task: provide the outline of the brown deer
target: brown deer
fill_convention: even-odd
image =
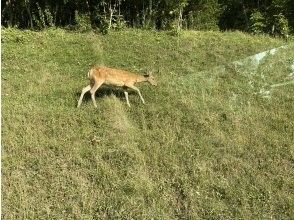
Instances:
[[[143,75],[139,75],[123,70],[117,69],[101,66],[92,67],[88,73],[88,77],[90,80],[90,84],[83,88],[81,95],[79,99],[77,107],[80,107],[83,97],[86,92],[90,91],[92,100],[95,107],[97,107],[95,98],[95,94],[97,90],[102,84],[114,86],[123,87],[124,89],[124,93],[126,98],[127,104],[130,107],[127,90],[124,88],[130,88],[136,91],[139,95],[143,103],[145,104],[144,100],[139,89],[135,85],[135,83],[148,82],[156,87],[157,84],[154,77],[150,74]]]

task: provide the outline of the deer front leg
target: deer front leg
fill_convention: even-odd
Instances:
[[[132,85],[127,85],[127,87],[128,87],[136,91],[137,91],[137,92],[139,95],[144,105],[145,103],[145,102],[140,92],[140,91],[136,86]]]

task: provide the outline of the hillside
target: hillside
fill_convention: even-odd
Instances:
[[[293,175],[294,118],[293,114],[294,98],[293,74],[291,66],[294,62],[293,41],[286,48],[277,51],[275,55],[264,58],[256,69],[236,69],[232,62],[240,60],[256,53],[284,45],[282,40],[259,36],[252,36],[237,32],[184,32],[177,37],[165,32],[129,30],[100,35],[93,33],[79,33],[56,29],[39,32],[2,29],[2,219],[271,219],[289,219],[294,216]],[[78,110],[76,106],[82,88],[87,85],[87,72],[92,64],[101,64],[137,72],[152,70],[158,81],[157,88],[146,84],[138,85],[147,104],[142,104],[138,95],[132,92],[129,97],[132,108],[127,107],[122,90],[104,87],[98,90],[96,100],[99,108],[94,108],[89,95]]]

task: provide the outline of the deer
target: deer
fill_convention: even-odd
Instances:
[[[89,90],[91,94],[91,98],[95,108],[97,108],[97,104],[95,98],[95,94],[98,89],[101,85],[108,85],[112,86],[121,87],[124,89],[124,93],[126,100],[128,106],[131,107],[128,96],[127,87],[137,92],[144,105],[145,101],[139,89],[134,85],[137,83],[148,82],[152,85],[156,86],[157,82],[150,72],[144,75],[141,75],[127,71],[103,66],[94,66],[89,70],[88,75],[89,81],[90,79],[90,84],[83,88],[81,94],[80,98],[79,98],[77,107],[79,108],[82,102],[84,96]]]

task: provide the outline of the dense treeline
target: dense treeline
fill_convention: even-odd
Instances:
[[[222,29],[220,30],[236,29],[258,33],[266,33],[286,35],[294,30],[294,0],[160,0],[156,1],[152,0],[138,0],[134,1],[128,0],[2,0],[2,25],[7,26],[16,26],[20,28],[24,28],[41,29],[50,26],[62,26],[86,28],[98,28],[103,31],[122,28],[127,26],[141,28],[171,29],[176,30],[185,29],[208,30]]]

